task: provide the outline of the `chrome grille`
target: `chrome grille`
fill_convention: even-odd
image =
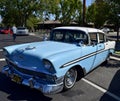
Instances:
[[[19,67],[15,64],[7,59],[6,60],[7,64],[12,68],[24,74],[32,75],[33,76],[37,76],[41,78],[45,78],[44,79],[46,78],[46,74],[35,71],[30,70]]]

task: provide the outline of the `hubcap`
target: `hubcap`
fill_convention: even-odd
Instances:
[[[77,71],[75,69],[71,69],[66,73],[65,80],[65,84],[66,88],[71,88],[74,84],[76,81],[77,75]]]

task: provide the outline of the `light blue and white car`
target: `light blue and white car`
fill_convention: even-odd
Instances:
[[[6,59],[7,65],[3,67],[3,68],[2,72],[12,79],[11,80],[19,84],[26,85],[39,90],[43,93],[46,94],[50,94],[59,92],[63,90],[67,90],[73,87],[76,81],[83,77],[84,75],[92,70],[96,67],[100,65],[100,64],[109,60],[110,55],[114,53],[115,42],[113,41],[108,41],[104,32],[98,29],[82,27],[59,27],[57,28],[56,28],[51,31],[49,41],[36,42],[17,45],[9,46],[3,48]]]

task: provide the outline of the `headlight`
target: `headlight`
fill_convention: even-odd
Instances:
[[[53,72],[54,72],[54,68],[51,62],[47,60],[44,59],[43,62],[44,66],[48,71]]]

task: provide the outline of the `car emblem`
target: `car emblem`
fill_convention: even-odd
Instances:
[[[31,50],[36,48],[37,47],[28,46],[24,49],[27,50]]]

